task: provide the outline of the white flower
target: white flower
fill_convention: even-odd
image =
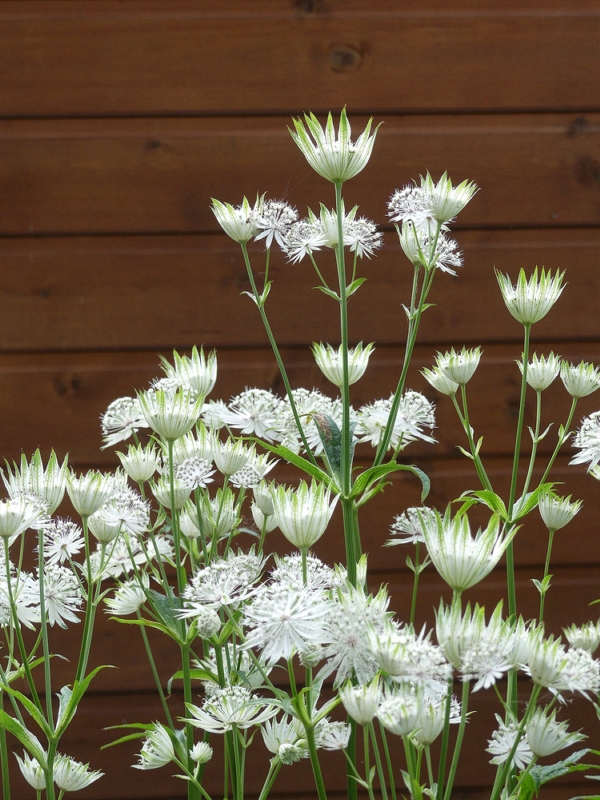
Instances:
[[[147,575],[142,573],[139,580],[137,578],[123,584],[117,588],[113,597],[104,599],[109,613],[119,616],[125,616],[136,613],[146,602],[146,593],[149,588],[149,579]]]
[[[442,518],[436,510],[433,516],[429,514],[421,516],[422,529],[429,555],[440,575],[456,592],[461,592],[482,580],[496,565],[516,533],[516,527],[505,531],[498,516],[493,516],[484,530],[479,529],[473,538],[466,513],[459,513],[452,519],[450,505]]]
[[[596,622],[591,621],[579,627],[573,624],[568,628],[562,629],[565,636],[571,647],[586,650],[592,653],[600,646],[600,620]]]
[[[513,286],[510,277],[496,270],[496,275],[505,304],[512,316],[524,325],[531,325],[541,320],[550,310],[560,296],[564,288],[563,284],[564,272],[557,270],[554,276],[543,268],[539,274],[537,266],[529,279],[523,269],[520,270],[517,280],[517,284]]]
[[[101,426],[104,443],[103,450],[129,438],[141,428],[148,427],[137,398],[123,397],[115,400],[110,403],[105,413],[101,415]]]
[[[343,387],[343,354],[341,348],[335,348],[328,344],[324,345],[313,343],[312,351],[319,368],[328,380],[338,387]],[[374,347],[373,342],[363,347],[362,342],[354,348],[348,348],[348,384],[351,385],[357,382],[364,374],[368,365],[369,359]]]
[[[526,382],[536,391],[544,391],[556,379],[561,369],[561,358],[552,352],[547,356],[543,356],[538,357],[537,354],[533,354],[532,361],[528,363]],[[516,361],[517,365],[523,375],[523,361]]]
[[[190,431],[199,417],[203,401],[202,397],[195,399],[190,391],[185,389],[180,389],[173,393],[160,389],[154,389],[141,393],[138,397],[143,414],[150,428],[166,441],[173,441],[183,436]]]
[[[439,367],[435,366],[431,369],[425,368],[421,370],[421,373],[432,387],[441,393],[448,396],[454,395],[459,388],[459,384],[449,379]]]
[[[446,716],[447,697],[444,693],[430,698],[425,693],[419,705],[419,712],[416,722],[416,729],[412,735],[413,742],[421,746],[429,746],[438,738],[444,727]],[[455,724],[460,722],[460,704],[453,696],[450,701],[449,723]]]
[[[394,450],[402,449],[412,442],[419,439],[435,444],[435,439],[424,432],[423,428],[433,429],[435,423],[434,404],[429,401],[421,394],[408,389],[401,398],[393,428],[389,447]],[[381,399],[362,407],[359,412],[359,422],[356,433],[361,442],[370,442],[373,447],[377,447],[386,428],[392,407],[393,395],[388,400]]]
[[[239,429],[241,434],[245,436],[253,435],[265,441],[270,442],[275,438],[276,430],[276,411],[282,401],[270,391],[257,388],[246,388],[244,391],[232,398],[227,408],[223,409],[222,420],[228,426]]]
[[[194,617],[199,607],[209,605],[215,608],[222,606],[239,604],[250,592],[253,585],[261,575],[265,559],[251,551],[247,553],[239,552],[237,554],[230,550],[225,558],[215,559],[207,566],[197,571],[183,591],[184,608],[178,614],[182,617]]]
[[[355,218],[358,209],[356,205],[347,215],[342,201],[341,209],[343,246],[348,247],[351,252],[355,252],[357,257],[371,257],[375,249],[381,247],[383,243],[383,235],[377,231],[376,225],[365,217]],[[319,222],[323,236],[323,244],[330,248],[337,248],[339,244],[338,216],[336,211],[328,209],[321,204]],[[308,214],[312,216],[312,211]]]
[[[193,718],[187,719],[191,724],[206,731],[216,733],[224,733],[235,728],[244,729],[261,724],[277,713],[277,708],[260,703],[260,697],[254,697],[248,689],[240,686],[231,686],[217,691],[213,696],[206,698],[201,708],[190,703],[186,703],[187,710],[191,713]]]
[[[402,736],[410,735],[416,731],[417,723],[420,713],[420,706],[423,698],[414,688],[407,685],[403,685],[393,692],[388,694],[377,711],[377,717],[384,727],[392,733]]]
[[[583,419],[580,429],[576,434],[573,441],[573,447],[579,448],[582,452],[577,455],[571,460],[570,464],[576,464],[590,462],[589,471],[593,470],[597,466],[600,461],[600,411],[595,411],[590,416]]]
[[[367,164],[371,154],[377,130],[371,135],[372,119],[368,121],[366,128],[354,144],[351,140],[351,129],[344,107],[340,115],[339,127],[337,137],[334,127],[332,115],[328,115],[326,126],[322,128],[314,114],[304,115],[304,122],[299,119],[294,120],[295,131],[290,131],[292,137],[311,166],[321,176],[334,183],[341,183],[350,179],[360,172]]]
[[[181,356],[173,350],[174,364],[173,366],[162,356],[161,360],[163,369],[168,378],[174,379],[182,388],[193,393],[194,397],[204,398],[213,390],[217,376],[217,362],[216,351],[211,351],[206,357],[202,347],[199,352],[197,347],[193,346],[191,356]]]
[[[456,276],[454,268],[463,266],[462,252],[458,251],[458,245],[456,241],[450,238],[442,231],[438,231],[438,226],[429,219],[419,222],[405,220],[398,231],[400,244],[406,256],[413,265],[428,270],[436,268],[443,272]]]
[[[595,367],[593,364],[582,361],[577,365],[563,361],[561,366],[560,375],[562,381],[568,393],[575,399],[587,396],[596,391],[600,388],[600,368]]]
[[[204,764],[211,760],[213,755],[213,748],[206,742],[202,741],[195,743],[189,754],[191,759],[198,764]]]
[[[525,769],[533,758],[533,754],[526,739],[523,734],[519,734],[517,726],[514,722],[505,723],[500,716],[496,714],[496,719],[498,723],[498,729],[492,733],[492,737],[488,742],[487,752],[491,753],[493,757],[489,762],[493,764],[502,764],[506,762],[514,749],[510,765],[520,770]]]
[[[253,208],[245,196],[240,206],[234,207],[228,203],[224,203],[212,198],[212,210],[219,224],[227,235],[235,241],[241,244],[248,242],[258,234],[260,229],[256,221],[262,212],[263,198],[258,196]]]
[[[339,696],[349,716],[361,725],[366,725],[372,722],[382,698],[378,676],[369,683],[363,685],[353,686],[349,680],[339,691]]]
[[[339,569],[334,570],[315,556],[308,553],[306,560],[306,582],[304,579],[302,565],[302,558],[300,553],[296,553],[282,557],[274,555],[276,566],[271,573],[271,577],[274,584],[279,584],[284,587],[290,587],[301,588],[307,586],[312,588],[325,590],[335,586],[341,586],[346,580],[345,573],[340,575]]]
[[[296,652],[305,650],[309,645],[324,643],[327,639],[324,627],[325,619],[331,612],[331,604],[322,591],[306,587],[289,587],[274,585],[262,588],[244,610],[243,625],[250,630],[246,636],[245,648],[257,647],[261,652],[261,657],[267,665],[273,665],[282,658],[289,659]]]
[[[102,772],[89,770],[89,764],[84,764],[64,755],[57,754],[54,764],[54,780],[59,789],[65,792],[72,792],[79,791],[103,776]]]
[[[166,728],[159,723],[154,723],[151,729],[144,740],[139,756],[139,763],[132,765],[135,769],[146,770],[159,768],[173,761],[175,754],[172,740],[170,735]]]
[[[318,677],[325,677],[336,671],[334,686],[338,686],[354,676],[361,683],[366,683],[373,679],[378,669],[377,663],[371,651],[370,638],[374,631],[381,632],[385,623],[389,601],[386,591],[383,586],[375,597],[366,594],[362,588],[357,588],[347,585],[333,593],[330,611],[324,623],[324,631],[327,643],[323,655],[328,660]]]
[[[274,239],[282,248],[285,247],[285,238],[292,224],[296,222],[298,218],[298,214],[295,208],[284,202],[279,200],[268,200],[265,201],[259,214],[256,219],[256,223],[261,232],[255,238],[256,241],[264,239],[266,249],[270,248]]]
[[[252,449],[250,452],[250,457],[247,462],[242,468],[233,473],[230,477],[230,481],[233,486],[237,488],[253,488],[261,484],[264,480],[267,474],[275,467],[278,462],[277,460],[270,460],[268,454],[258,454]]]
[[[83,517],[88,517],[95,513],[110,498],[112,494],[120,488],[124,488],[125,484],[124,475],[119,476],[110,474],[105,474],[92,470],[78,477],[72,471],[67,474],[67,492],[74,508]]]
[[[0,538],[12,541],[28,529],[36,525],[43,515],[41,509],[29,502],[23,497],[17,497],[19,498],[0,501]]]
[[[421,226],[433,220],[433,199],[431,193],[423,182],[418,187],[416,183],[410,184],[393,193],[388,204],[388,214],[393,222],[409,222],[416,226]]]
[[[78,611],[83,603],[83,599],[77,578],[70,569],[54,564],[47,564],[43,572],[45,606],[49,624],[53,626],[56,622],[61,628],[67,628],[66,621],[73,622],[80,622],[74,612]]]
[[[254,447],[247,448],[241,440],[228,439],[224,442],[216,441],[213,451],[213,458],[219,472],[226,476],[230,476],[242,469],[254,454]]]
[[[330,493],[320,482],[309,485],[302,480],[296,489],[289,489],[279,485],[273,492],[273,497],[274,516],[278,526],[286,538],[295,546],[302,550],[308,550],[324,533],[331,518],[337,502],[337,497],[332,502]]]
[[[436,356],[436,365],[446,378],[454,382],[460,386],[465,385],[472,377],[479,364],[482,352],[481,348],[477,347],[470,349],[463,347],[461,351],[457,353],[452,347],[451,351],[442,354],[438,352]]]
[[[190,486],[185,484],[176,478],[173,479],[172,495],[171,492],[171,484],[168,476],[163,476],[157,481],[150,484],[151,490],[155,497],[162,506],[171,510],[173,504],[176,510],[180,510],[184,507],[188,500],[192,490]]]
[[[56,518],[49,526],[45,528],[44,545],[44,559],[46,563],[54,564],[63,562],[72,558],[72,556],[77,555],[84,546],[83,531],[77,524],[68,519]]]
[[[289,765],[309,756],[308,746],[306,741],[304,728],[298,719],[284,715],[280,720],[270,719],[264,723],[261,730],[265,746],[272,753],[278,757],[282,764]]]
[[[292,263],[297,263],[307,256],[312,255],[312,252],[318,250],[325,245],[325,236],[320,221],[312,214],[306,219],[300,220],[292,225],[285,238],[282,248]]]
[[[433,218],[440,223],[450,222],[467,204],[477,191],[477,186],[472,182],[465,180],[454,188],[451,181],[445,172],[436,184],[429,173],[421,179],[422,185],[431,199],[431,209]]]
[[[427,507],[411,507],[395,517],[395,521],[390,527],[390,533],[397,538],[386,542],[387,546],[403,544],[415,544],[418,542],[425,542],[421,520],[422,516],[429,517],[432,523],[435,517],[435,512],[431,509]]]
[[[526,724],[525,731],[526,740],[534,756],[538,758],[551,755],[584,739],[583,735],[578,732],[568,733],[568,722],[556,722],[556,711],[549,712],[546,708],[537,707]]]
[[[20,770],[27,783],[39,793],[46,788],[45,780],[45,774],[43,769],[37,759],[30,757],[28,753],[24,751],[22,759],[16,752],[15,756],[18,762]]]
[[[564,497],[560,497],[552,492],[546,492],[540,499],[538,503],[538,508],[543,521],[549,530],[556,531],[564,527],[569,524],[582,507],[582,501],[570,502],[572,496]]]
[[[129,445],[127,454],[116,452],[126,473],[135,483],[142,483],[148,481],[155,473],[159,467],[159,458],[155,447],[151,445],[146,447]]]
[[[321,748],[329,751],[342,750],[348,747],[351,733],[351,726],[343,722],[336,722],[325,719],[320,722],[316,728],[316,732],[315,741],[317,748]]]
[[[118,525],[121,532],[128,532],[134,535],[138,535],[148,530],[150,525],[150,507],[148,501],[144,500],[140,494],[131,488],[126,487],[112,495],[106,503],[97,511],[97,516],[101,517],[110,528]]]
[[[419,685],[431,692],[445,691],[444,687],[452,674],[452,670],[445,657],[441,648],[431,643],[424,629],[417,636],[411,626],[400,627],[389,621],[381,632],[375,626],[368,631],[370,649],[379,666],[397,683],[409,682],[415,685]]]
[[[63,499],[66,487],[67,458],[59,465],[56,453],[52,450],[45,469],[44,466],[39,448],[33,455],[29,464],[24,454],[22,454],[20,468],[14,462],[12,468],[6,463],[7,475],[2,474],[2,479],[11,498],[15,499],[20,496],[29,495],[35,495],[44,501],[47,513],[51,514],[55,512]]]
[[[193,456],[185,460],[174,469],[174,478],[183,486],[188,489],[206,488],[207,484],[213,482],[212,476],[215,472],[211,463],[197,456]]]

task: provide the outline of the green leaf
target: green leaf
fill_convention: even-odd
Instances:
[[[1,689],[18,700],[22,704],[32,717],[36,723],[45,734],[49,740],[51,740],[53,733],[44,716],[33,702],[24,694],[6,685],[2,685]]]
[[[582,757],[589,753],[591,749],[587,748],[575,752],[571,754],[565,759],[548,766],[541,766],[537,765],[532,768],[530,773],[538,788],[548,782],[569,773],[576,771],[582,771],[591,767],[591,765],[578,764]]]
[[[384,477],[394,472],[401,471],[409,471],[418,477],[422,484],[421,502],[424,502],[430,490],[430,481],[427,475],[423,471],[416,467],[411,465],[397,464],[394,460],[387,463],[369,468],[359,475],[355,481],[353,486],[352,497],[357,497],[365,491],[370,488],[372,484]]]
[[[498,513],[504,521],[507,517],[507,509],[502,499],[495,493],[489,490],[480,490],[467,493],[477,498],[482,503],[488,507],[494,513]]]
[[[59,700],[59,711],[54,733],[53,738],[56,742],[61,737],[73,718],[80,702],[94,677],[102,670],[106,668],[115,668],[109,665],[101,665],[88,674],[82,681],[75,681],[72,690],[67,686],[62,687],[58,694]]]
[[[46,755],[38,739],[32,734],[16,719],[7,714],[5,711],[0,709],[0,727],[6,730],[18,739],[28,752],[44,767],[46,766]]]
[[[342,442],[342,434],[337,424],[333,418],[325,414],[318,412],[315,412],[310,415],[314,421],[324,448],[326,458],[332,473],[340,483],[341,480],[341,464]],[[350,460],[352,460],[354,447],[351,444],[351,451]]]
[[[349,285],[346,290],[346,297],[348,298],[354,294],[367,279],[363,277],[354,280]]]
[[[274,454],[279,456],[294,466],[323,483],[329,488],[339,493],[339,489],[330,476],[316,465],[282,445],[272,445],[255,437],[248,437],[259,444]]]
[[[213,682],[218,684],[219,680],[218,676],[215,675],[206,670],[200,669],[190,669],[190,678],[193,680],[200,680]],[[167,683],[167,694],[171,695],[172,682],[176,680],[184,680],[184,672],[181,670],[177,670],[170,678]]]
[[[338,294],[334,291],[330,289],[327,287],[320,285],[321,286],[313,287],[321,291],[325,294],[329,296],[338,302],[340,302],[340,298]]]
[[[146,732],[152,728],[154,724],[133,723],[128,724],[123,724],[105,727],[103,730],[117,730],[121,729],[134,730],[139,731],[136,733],[132,733],[119,738],[111,742],[101,746],[100,750],[103,750],[125,742],[143,738],[146,736]]]
[[[537,793],[539,787],[536,787],[536,784],[533,778],[528,773],[523,779],[519,788],[518,800],[532,800]]]
[[[531,579],[534,585],[537,589],[540,595],[545,595],[550,587],[551,579],[553,576],[552,574],[548,574],[542,581],[535,579]]]
[[[181,633],[181,621],[176,617],[174,613],[178,606],[178,602],[175,597],[172,589],[169,587],[168,591],[170,596],[160,593],[155,590],[151,589],[148,592],[154,610],[164,624],[179,637]]]

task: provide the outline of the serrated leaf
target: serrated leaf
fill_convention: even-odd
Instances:
[[[576,771],[581,771],[589,768],[593,765],[582,765],[577,763],[591,750],[587,748],[575,752],[571,754],[566,758],[554,764],[545,766],[536,765],[531,769],[530,774],[538,787],[563,775]]]

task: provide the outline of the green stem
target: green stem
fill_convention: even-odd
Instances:
[[[461,748],[467,720],[467,714],[469,695],[470,682],[464,680],[461,701],[461,715],[457,737],[455,745],[447,783],[444,796],[444,800],[450,800],[454,781],[459,761]]]
[[[572,401],[570,410],[565,424],[563,430],[563,435],[559,437],[555,448],[540,482],[540,484],[545,483],[561,448],[567,438],[566,434],[567,434],[573,418],[576,408],[578,402],[578,398],[573,398]]]
[[[2,775],[3,800],[10,800],[11,796],[9,762],[9,758],[5,728],[0,728],[0,760]],[[4,710],[4,692],[0,690],[0,709]]]
[[[162,685],[155,662],[146,631],[144,625],[140,625],[140,630],[148,660],[150,665],[153,676],[165,717],[171,730],[175,730],[172,718],[167,704]],[[136,613],[138,619],[142,620],[142,616],[138,608]]]
[[[396,788],[394,776],[393,765],[388,744],[386,731],[380,721],[379,724],[379,729],[381,736],[388,773],[389,784],[392,800],[396,800]]]
[[[536,417],[535,426],[529,465],[522,493],[524,497],[528,492],[532,477],[537,453],[538,440],[541,423],[541,403],[542,395],[541,391],[536,391]]]
[[[468,441],[470,451],[478,477],[483,488],[493,491],[492,485],[486,472],[476,447],[473,436],[473,431],[470,423],[467,400],[466,385],[462,384],[460,388],[461,390],[461,398],[463,407],[462,414],[459,408],[455,395],[452,395],[453,402],[458,413]]]
[[[183,675],[183,681],[184,699],[185,707],[192,702],[192,693],[190,663],[190,649],[189,645],[180,645],[180,650]],[[194,728],[190,721],[186,721],[185,726],[185,734],[188,759],[188,769],[193,773],[194,767],[189,754],[193,747],[194,743]],[[188,800],[198,800],[200,795],[196,786],[188,781]]]
[[[343,520],[343,524],[346,552],[346,565],[349,584],[355,587],[357,580],[357,565],[360,559],[362,553],[358,517],[358,509],[354,500],[341,497],[341,501]]]
[[[43,530],[38,531],[38,573],[40,596],[40,610],[42,643],[44,658],[44,683],[46,710],[46,717],[49,725],[53,730],[54,724],[52,701],[52,690],[51,677],[50,654],[48,635],[48,622],[47,618],[44,587],[45,585],[44,562],[44,537]]]
[[[374,726],[372,722],[368,726],[368,730],[370,734],[370,738],[373,744],[373,749],[382,798],[382,800],[387,800],[388,798],[386,783],[380,751]],[[365,734],[367,730],[365,727]]]
[[[264,308],[264,304],[258,292],[255,281],[249,257],[246,243],[241,243],[241,246],[254,300],[259,310],[260,316],[279,369],[286,391],[292,413],[307,456],[314,466],[318,466],[313,453],[308,444],[300,419],[292,393],[291,386],[275,339],[272,331]]]
[[[437,795],[437,800],[442,800],[444,787],[446,765],[449,741],[450,716],[451,712],[453,683],[452,679],[448,680],[448,689],[446,698],[445,715],[441,744],[440,755],[438,766]]]
[[[351,455],[350,404],[348,348],[349,350],[348,319],[348,304],[343,233],[344,211],[342,196],[342,182],[335,182],[336,213],[338,234],[338,243],[335,251],[338,276],[340,311],[340,328],[342,363],[342,383],[341,390],[342,412],[341,444],[340,465],[340,477],[342,496],[346,498],[350,496],[352,479],[351,471],[352,461]]]
[[[269,771],[262,788],[258,800],[266,800],[271,790],[277,776],[282,765],[278,757],[274,757],[270,762]]]
[[[543,581],[548,577],[551,559],[551,555],[555,530],[549,529],[548,534],[548,540],[547,551],[544,570]],[[539,623],[543,622],[545,598],[546,591],[545,590],[540,594]],[[542,582],[542,589],[546,585]]]
[[[420,542],[417,540],[415,547],[414,577],[411,605],[410,618],[409,623],[414,626],[415,614],[416,616],[417,595],[420,572]]]

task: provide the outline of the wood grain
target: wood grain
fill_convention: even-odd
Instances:
[[[290,117],[273,118],[0,120],[0,234],[22,235],[100,233],[214,232],[219,228],[210,209],[210,197],[238,204],[244,194],[254,199],[257,192],[288,199],[304,214],[307,204],[317,209],[319,201],[333,204],[333,188],[311,171],[286,131]],[[459,217],[462,227],[544,227],[597,225],[600,220],[600,115],[590,114],[583,119],[573,114],[377,116],[383,121],[369,166],[346,186],[345,193],[348,208],[359,202],[361,211],[379,224],[387,224],[386,204],[393,191],[429,170],[437,179],[446,169],[455,182],[470,178],[482,189]],[[363,128],[367,118],[352,118],[357,134]]]
[[[599,109],[600,95],[595,77],[599,23],[599,10],[594,2],[513,2],[503,3],[467,1],[456,4],[428,2],[412,7],[377,0],[366,6],[364,2],[268,0],[257,5],[234,0],[224,5],[214,0],[170,0],[122,3],[89,1],[5,2],[0,9],[3,40],[0,69],[4,77],[0,93],[3,116],[161,115],[286,112],[291,109],[330,110],[346,105],[354,112],[502,110],[506,111]]]
[[[148,236],[134,237],[0,238],[0,350],[5,353],[30,351],[109,350],[189,348],[194,344],[220,348],[264,346],[267,339],[255,305],[242,292],[250,288],[239,246],[224,235]],[[457,277],[437,274],[430,299],[436,306],[424,315],[418,340],[439,346],[521,340],[523,330],[507,312],[502,301],[493,268],[515,277],[521,267],[530,273],[536,264],[552,270],[566,269],[567,287],[553,311],[533,329],[536,339],[557,343],[600,339],[600,325],[597,310],[600,293],[600,234],[598,230],[458,231],[457,239],[465,260]],[[359,273],[368,279],[349,304],[351,339],[375,342],[379,345],[401,343],[407,331],[402,304],[409,303],[412,269],[401,250],[395,233],[389,233],[376,257],[359,263]],[[311,341],[339,341],[339,315],[335,303],[313,287],[318,283],[309,261],[290,266],[279,252],[273,253],[269,277],[275,282],[266,308],[279,345],[306,347]],[[257,245],[252,251],[252,263],[259,283],[264,269],[264,254]],[[328,279],[335,281],[330,253],[322,253],[318,260]]]

